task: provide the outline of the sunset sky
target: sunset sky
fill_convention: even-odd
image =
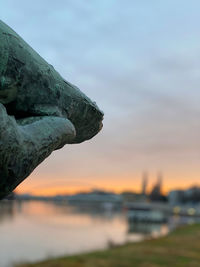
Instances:
[[[26,1],[22,0],[1,0],[0,9],[0,18],[10,26],[19,34],[66,79],[77,86],[96,103],[105,112],[104,126],[103,130],[91,140],[78,145],[67,145],[62,149],[55,152],[38,167],[16,190],[21,193],[43,194],[47,195],[69,193],[96,188],[117,191],[130,190],[137,191],[141,190],[141,179],[143,171],[147,171],[149,175],[149,190],[155,182],[159,171],[163,173],[163,184],[165,193],[173,188],[183,188],[196,184],[200,185],[200,21],[199,17],[200,1],[174,0],[163,1],[153,0],[124,0],[59,0],[55,1],[43,0]]]

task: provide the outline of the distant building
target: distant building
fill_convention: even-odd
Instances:
[[[180,204],[184,202],[184,191],[182,190],[173,190],[168,194],[168,198],[169,204],[176,205]]]
[[[194,203],[199,203],[200,201],[200,187],[194,186],[190,188],[185,190],[173,190],[169,192],[168,197],[169,203],[173,205],[178,204],[185,204],[190,203],[190,204]]]
[[[156,209],[150,206],[143,207],[131,206],[128,209],[128,219],[129,223],[139,222],[154,223],[159,223],[166,222],[167,218],[166,217],[165,212],[162,211],[158,209]]]
[[[5,198],[5,199],[10,200],[14,200],[15,199],[17,194],[13,191],[14,192],[12,192],[6,197]]]
[[[194,186],[184,191],[185,200],[188,202],[200,202],[200,188],[196,186]]]
[[[70,196],[68,196],[67,200],[71,203],[75,203],[75,202],[84,204],[85,203],[91,203],[95,204],[100,203],[111,203],[120,204],[122,201],[122,197],[119,195],[113,193],[101,191],[102,190],[95,190],[87,193],[83,193],[77,194]]]
[[[124,202],[146,202],[147,200],[147,196],[143,194],[137,193],[130,191],[124,191],[126,192],[122,192],[121,195],[122,198]]]
[[[162,182],[163,178],[161,173],[158,173],[157,182],[153,187],[151,192],[149,196],[150,200],[153,201],[166,201],[166,197],[162,194]]]
[[[142,195],[146,195],[147,193],[148,178],[148,173],[146,172],[143,173],[142,182],[142,192],[141,190]]]

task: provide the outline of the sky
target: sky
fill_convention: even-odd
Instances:
[[[100,108],[105,114],[103,129],[97,136],[86,142],[76,145],[67,145],[62,149],[55,152],[38,167],[16,190],[20,193],[28,193],[42,195],[62,194],[88,190],[95,188],[120,192],[124,190],[131,190],[139,192],[141,188],[142,172],[147,171],[149,175],[149,191],[156,181],[158,172],[163,172],[163,189],[165,193],[174,188],[185,188],[196,184],[200,186],[200,41],[200,24],[199,15],[200,1],[174,0],[163,1],[153,0],[114,0],[65,0],[49,1],[1,0],[0,7],[0,18],[10,26],[60,73],[67,80],[76,85],[88,96],[97,103]]]

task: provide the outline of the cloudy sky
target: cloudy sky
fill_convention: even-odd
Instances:
[[[28,1],[22,0],[1,0],[0,7],[0,18],[10,26],[28,42],[35,50],[58,70],[67,80],[76,85],[87,95],[94,100],[105,113],[104,126],[102,132],[90,141],[77,145],[68,145],[63,149],[55,152],[33,172],[31,176],[18,187],[18,192],[27,192],[36,194],[49,194],[71,192],[96,188],[112,189],[118,192],[126,189],[140,191],[142,171],[146,170],[149,174],[149,189],[156,180],[157,172],[162,171],[164,179],[164,192],[174,188],[181,188],[195,184],[200,184],[200,31],[200,22],[199,18],[200,2],[196,0],[170,0],[166,1],[150,0],[59,0],[55,1],[43,0]]]

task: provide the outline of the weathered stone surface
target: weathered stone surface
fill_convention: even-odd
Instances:
[[[64,80],[57,72],[26,43],[11,29],[0,20],[0,199],[8,194],[33,171],[35,167],[39,164],[55,150],[60,148],[67,144],[79,143],[91,138],[99,132],[102,127],[103,113],[98,109],[97,105],[81,92],[78,88]]]

